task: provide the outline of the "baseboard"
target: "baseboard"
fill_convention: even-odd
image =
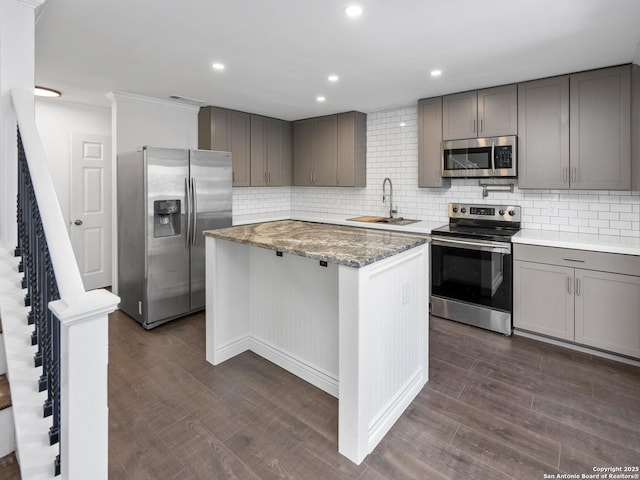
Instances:
[[[369,451],[371,452],[388,432],[423,388],[428,379],[428,373],[420,368],[405,384],[401,390],[381,409],[370,424],[368,430],[368,437]]]
[[[282,350],[275,346],[253,336],[246,335],[216,349],[214,353],[214,365],[221,363],[245,351],[249,350],[266,359],[331,395],[338,398],[338,379],[326,372],[304,361],[298,357]]]

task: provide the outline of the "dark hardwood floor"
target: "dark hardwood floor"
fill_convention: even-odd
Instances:
[[[520,337],[507,337],[432,317],[430,335],[430,381],[376,449],[358,467],[337,453],[337,400],[249,351],[213,368],[204,359],[205,331],[202,313],[147,331],[118,311],[110,317],[109,401],[110,405],[109,474],[110,480],[166,479],[187,480],[240,479],[352,479],[367,480],[404,479],[539,480],[546,474],[594,474],[594,467],[640,466],[640,368],[575,352]]]

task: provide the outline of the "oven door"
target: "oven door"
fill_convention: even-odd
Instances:
[[[432,236],[431,246],[432,314],[493,330],[509,335],[511,334],[512,290],[512,263],[511,244],[507,242],[486,241],[473,239]]]

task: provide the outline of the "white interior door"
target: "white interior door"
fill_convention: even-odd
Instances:
[[[70,192],[70,234],[73,247],[86,290],[104,287],[112,284],[112,261],[111,257],[112,247],[111,227],[112,223],[111,162],[111,136],[72,133],[71,187]]]

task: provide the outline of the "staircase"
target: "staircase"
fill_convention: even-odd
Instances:
[[[18,245],[0,245],[0,319],[2,323],[0,338],[0,480],[108,480],[108,415],[107,400],[108,314],[116,308],[120,298],[103,289],[85,292],[34,120],[33,94],[24,90],[12,90],[11,99],[18,122],[18,206],[17,211]]]

